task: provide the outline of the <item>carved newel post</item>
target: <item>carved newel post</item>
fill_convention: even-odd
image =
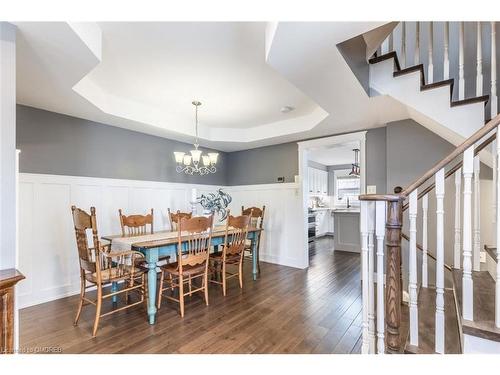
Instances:
[[[403,210],[402,207],[402,199],[398,196],[394,196],[388,203],[386,225],[386,299],[386,334],[387,353],[400,353],[400,335],[399,331],[401,320],[401,297],[402,293],[401,276],[401,234]]]

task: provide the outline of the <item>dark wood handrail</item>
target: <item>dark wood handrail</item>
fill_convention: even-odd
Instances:
[[[479,146],[475,148],[475,155],[478,155],[479,153],[496,139],[496,133],[495,133],[482,142]],[[455,173],[459,169],[463,166],[463,160],[459,161],[454,167],[447,171],[445,175],[445,179],[446,179]],[[424,196],[435,188],[435,182],[427,187],[418,194],[418,198],[419,200]],[[403,207],[403,211],[406,211],[409,207],[409,203],[406,203]]]
[[[402,200],[404,198],[397,194],[365,194],[359,196],[359,200],[366,201],[385,201],[394,202]]]
[[[469,148],[493,130],[500,125],[500,115],[497,115],[456,148],[447,156],[440,161],[423,175],[413,182],[401,192],[401,196],[407,197],[412,192],[434,176],[436,173],[447,165],[458,156],[464,153]]]
[[[410,237],[403,232],[402,231],[401,235],[405,240],[410,241]],[[428,252],[427,251],[427,255],[431,258],[437,262],[437,261],[436,257],[432,254]],[[450,271],[452,271],[452,267],[444,263],[444,267]],[[423,252],[423,247],[419,244],[417,243],[416,245],[417,249],[418,249]]]

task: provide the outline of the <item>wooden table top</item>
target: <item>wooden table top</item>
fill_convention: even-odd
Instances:
[[[145,249],[165,246],[174,244],[178,243],[178,231],[163,230],[165,231],[159,231],[154,233],[155,235],[164,233],[166,235],[160,239],[149,241],[133,243],[132,246],[134,248],[138,248]],[[212,238],[217,237],[221,237],[225,236],[226,229],[226,225],[220,225],[218,226],[214,226],[212,233]],[[101,238],[107,241],[111,242],[115,239],[119,238],[123,238],[125,236],[121,235],[112,235],[102,236]],[[249,227],[248,230],[249,233],[259,232],[263,231],[263,229],[255,227]],[[183,240],[188,239],[188,236],[182,236],[181,239]]]

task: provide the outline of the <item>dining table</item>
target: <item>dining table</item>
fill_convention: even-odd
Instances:
[[[157,288],[157,264],[160,257],[170,256],[172,259],[177,258],[179,239],[177,230],[165,230],[150,234],[135,236],[112,235],[102,236],[103,240],[111,242],[111,247],[113,251],[120,250],[133,250],[141,252],[144,256],[147,264],[148,272],[147,282],[148,286],[148,292],[147,309],[149,324],[155,324],[157,310],[156,306]],[[258,272],[257,256],[258,248],[259,238],[263,229],[255,227],[249,227],[247,238],[251,241],[253,281],[257,280]],[[226,225],[215,225],[212,230],[212,235],[211,244],[215,250],[225,242],[226,229]],[[181,246],[184,247],[189,237],[181,234]],[[112,285],[112,289],[117,287],[117,285]]]

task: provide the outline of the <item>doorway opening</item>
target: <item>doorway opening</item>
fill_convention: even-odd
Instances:
[[[366,131],[299,142],[299,173],[302,191],[303,247],[303,261],[306,268],[309,264],[309,251],[315,242],[327,238],[331,239],[331,249],[359,253],[360,249],[359,240],[359,203],[358,196],[366,192]]]

